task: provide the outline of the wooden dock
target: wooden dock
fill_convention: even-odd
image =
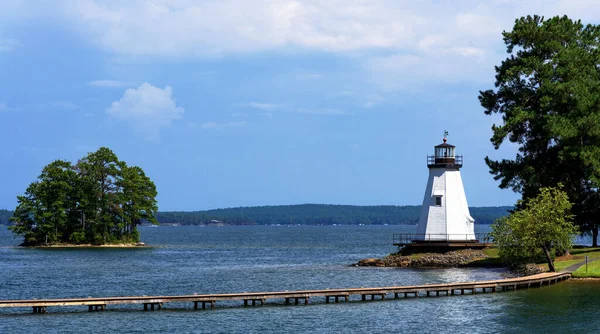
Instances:
[[[402,286],[367,288],[352,288],[271,292],[251,292],[224,294],[201,294],[174,296],[145,296],[51,299],[17,300],[0,300],[0,308],[32,308],[34,313],[46,313],[48,307],[71,306],[87,306],[89,311],[104,311],[107,305],[138,304],[143,305],[143,311],[161,309],[164,303],[193,303],[194,309],[214,308],[217,301],[243,301],[244,306],[251,306],[263,305],[269,300],[280,300],[286,305],[308,304],[310,298],[318,297],[326,303],[342,301],[346,302],[350,301],[352,296],[359,296],[361,301],[390,298],[410,298],[459,295],[515,290],[521,288],[540,287],[545,284],[549,285],[571,278],[571,272],[560,272],[558,273],[546,273],[530,276],[498,280],[442,284],[433,284],[413,286]]]

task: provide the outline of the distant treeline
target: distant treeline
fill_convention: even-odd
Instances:
[[[12,211],[1,209],[0,210],[0,225],[8,225],[10,224],[10,220],[9,220],[12,215]]]
[[[305,204],[299,205],[244,207],[220,209],[190,212],[158,212],[156,218],[161,224],[200,225],[220,224],[229,225],[269,225],[276,224],[285,225],[289,224],[308,225],[328,225],[339,224],[356,225],[360,224],[369,225],[387,225],[417,224],[420,216],[420,206],[361,206],[339,205]],[[502,207],[472,207],[470,211],[477,224],[490,224],[500,217],[506,216],[512,207],[506,206]]]
[[[418,224],[420,212],[420,206],[361,206],[310,204],[299,205],[243,207],[187,212],[159,212],[155,215],[159,223],[164,224],[195,225],[209,225],[213,224],[234,225],[269,225],[273,224],[326,225],[341,224],[356,225],[360,224],[369,225],[387,225]],[[470,211],[477,224],[491,224],[495,220],[505,215],[513,207],[504,206],[500,207],[471,207]],[[0,210],[0,224],[8,225],[12,211],[6,210]]]

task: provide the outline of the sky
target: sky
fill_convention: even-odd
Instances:
[[[462,175],[469,206],[513,205],[520,195],[499,188],[484,162],[486,156],[496,159],[515,157],[516,146],[506,143],[497,151],[490,142],[492,124],[502,122],[498,116],[486,116],[478,101],[478,91],[494,88],[494,67],[507,57],[501,31],[510,31],[516,18],[526,15],[564,15],[597,25],[600,20],[600,2],[589,0],[522,1],[278,0],[72,0],[0,0],[0,208],[14,209],[17,199],[47,164],[57,159],[74,161],[105,145],[124,161],[141,167],[157,186],[159,209],[183,211],[230,207],[311,203],[365,205],[421,205],[428,176],[426,157],[449,131],[448,140],[464,158]]]

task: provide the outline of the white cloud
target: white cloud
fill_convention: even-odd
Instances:
[[[385,100],[384,99],[381,95],[377,94],[369,94],[366,98],[366,100],[363,105],[364,107],[369,109],[383,102]]]
[[[367,66],[371,74],[371,79],[385,90],[408,89],[420,89],[424,82],[433,82],[437,84],[471,82],[482,83],[493,79],[493,65],[501,62],[502,56],[498,55],[489,56],[489,59],[478,56],[477,50],[453,50],[445,52],[426,54],[398,54],[380,57],[374,57],[368,61]]]
[[[131,88],[126,90],[121,99],[112,103],[110,107],[106,109],[106,113],[111,116],[122,120],[130,122],[140,131],[147,135],[147,137],[154,139],[158,138],[160,129],[171,125],[172,121],[182,118],[184,111],[183,107],[178,107],[172,97],[172,89],[169,85],[162,89],[158,88],[148,83],[143,83],[137,89]]]
[[[375,1],[374,6],[360,4],[353,5],[341,0],[323,2],[315,0],[300,1],[288,0],[269,2],[258,0],[228,0],[199,2],[191,0],[130,1],[125,5],[119,1],[68,0],[67,12],[80,23],[99,45],[117,53],[136,55],[145,54],[177,56],[186,55],[210,55],[237,52],[252,52],[280,47],[295,46],[335,51],[350,50],[373,47],[388,47],[401,43],[406,37],[413,15],[398,8],[382,8],[386,3],[394,4],[390,1]]]
[[[314,80],[321,79],[325,76],[323,74],[311,72],[306,72],[308,73],[300,73],[296,74],[296,78],[299,80]]]
[[[351,114],[343,110],[338,109],[324,108],[315,109],[303,108],[298,108],[297,107],[296,112],[310,114],[331,115],[347,115]]]
[[[241,107],[245,107],[257,109],[265,111],[273,111],[282,109],[285,106],[278,104],[269,103],[253,102],[249,102],[247,103],[246,103],[236,104]]]
[[[241,121],[237,122],[222,123],[212,122],[207,122],[200,125],[201,128],[206,129],[219,129],[233,127],[239,127],[247,125],[247,121]]]
[[[172,56],[191,56],[263,51],[296,47],[333,52],[343,52],[355,50],[384,49],[403,50],[416,48],[426,36],[439,35],[446,43],[460,48],[468,46],[468,42],[483,43],[492,35],[499,39],[502,29],[509,28],[516,17],[532,13],[542,13],[554,15],[576,13],[599,19],[600,4],[592,0],[556,0],[549,3],[537,1],[528,3],[520,2],[492,1],[477,3],[466,0],[449,2],[394,0],[362,0],[349,2],[344,0],[281,0],[277,1],[245,0],[198,1],[194,0],[134,0],[126,2],[111,0],[64,0],[65,12],[71,17],[82,32],[91,37],[101,47],[120,54]]]
[[[498,32],[502,30],[502,25],[496,16],[485,14],[478,14],[471,12],[459,13],[454,16],[456,29],[462,33],[472,36],[488,36],[497,34]]]
[[[12,39],[1,39],[0,37],[0,52],[9,52],[13,51],[18,47],[20,46],[20,42],[18,40]]]
[[[348,115],[349,113],[343,110],[338,109],[326,108],[310,108],[296,107],[289,105],[275,104],[271,103],[253,102],[246,103],[236,104],[237,106],[246,107],[262,110],[263,112],[259,113],[259,114],[272,119],[273,117],[273,111],[293,112],[298,113],[310,114],[331,115]]]
[[[232,117],[245,118],[249,117],[250,116],[246,113],[236,112],[231,114]]]
[[[134,86],[137,84],[133,82],[124,81],[110,80],[96,80],[94,81],[88,82],[88,86],[89,85],[97,87],[117,88],[121,88],[125,87]]]
[[[186,0],[133,0],[125,2],[114,0],[60,0],[56,17],[61,17],[86,39],[106,51],[123,57],[182,58],[210,57],[273,51],[293,52],[303,50],[347,55],[370,74],[375,82],[391,88],[399,78],[412,86],[435,80],[447,82],[490,80],[493,76],[493,67],[505,56],[501,31],[510,30],[516,17],[535,13],[548,16],[566,15],[593,23],[600,21],[600,2],[593,0],[518,1],[496,0],[476,2],[469,0],[444,1],[380,0],[281,0],[275,1],[253,0],[230,0],[208,1]],[[319,75],[306,75],[304,79],[318,79]]]

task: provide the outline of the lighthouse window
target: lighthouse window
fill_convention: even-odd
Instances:
[[[438,206],[442,206],[442,197],[440,196],[435,196],[435,205]]]

